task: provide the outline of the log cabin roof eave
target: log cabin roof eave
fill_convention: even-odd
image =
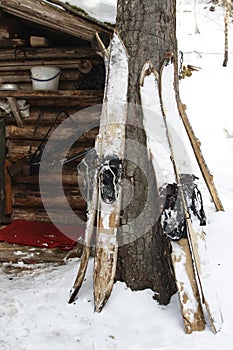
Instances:
[[[5,12],[17,17],[40,25],[46,28],[50,28],[59,32],[62,32],[85,41],[90,42],[96,32],[107,32],[110,36],[114,30],[110,26],[95,19],[87,15],[85,15],[76,10],[70,12],[65,9],[62,9],[44,0],[24,0],[20,2],[17,0],[0,0],[0,9]]]

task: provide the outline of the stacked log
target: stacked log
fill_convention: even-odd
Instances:
[[[0,56],[0,79],[2,83],[17,83],[20,90],[12,91],[0,91],[0,100],[7,101],[7,98],[11,97],[17,100],[26,100],[26,104],[30,105],[30,117],[22,117],[24,127],[19,127],[13,115],[6,117],[6,128],[8,157],[12,167],[20,161],[25,162],[25,166],[19,169],[12,177],[13,212],[12,219],[20,219],[49,222],[50,218],[44,209],[40,192],[38,175],[29,176],[28,171],[30,158],[44,140],[44,137],[48,138],[55,129],[67,118],[72,118],[75,126],[69,129],[64,128],[60,134],[59,143],[65,141],[70,133],[80,134],[80,130],[84,131],[68,151],[67,158],[93,147],[98,130],[98,123],[100,115],[100,107],[87,108],[101,104],[103,96],[103,90],[74,90],[73,87],[83,73],[79,70],[85,60],[90,61],[93,67],[104,64],[91,48],[25,48],[21,50],[1,49],[5,53]],[[82,157],[64,166],[62,179],[65,196],[61,198],[56,196],[51,196],[51,208],[57,215],[58,221],[64,223],[69,221],[63,210],[67,201],[72,209],[82,220],[86,220],[86,204],[80,192],[76,168]],[[31,87],[30,67],[38,64],[53,65],[61,68],[61,79],[60,86],[65,90],[51,91],[33,91]],[[56,176],[51,179],[47,179],[51,184],[51,189],[56,186],[58,180]],[[89,124],[94,125],[91,129]],[[51,129],[49,135],[46,134]]]
[[[58,110],[48,111],[44,110],[43,118],[37,126],[37,120],[38,116],[41,111],[36,107],[32,107],[30,117],[24,119],[24,127],[20,128],[15,125],[9,124],[7,127],[7,141],[9,158],[13,166],[23,159],[24,165],[12,178],[13,208],[13,219],[22,219],[42,221],[49,221],[48,216],[43,207],[39,185],[39,174],[29,176],[29,162],[33,154],[41,143],[49,130],[57,116],[62,111]],[[83,220],[85,220],[86,204],[79,189],[80,183],[78,180],[77,166],[83,157],[82,157],[63,166],[62,183],[63,183],[64,197],[62,198],[56,195],[56,187],[60,180],[56,175],[51,178],[46,178],[42,180],[47,182],[51,191],[51,198],[46,194],[47,199],[52,210],[58,212],[57,216],[60,222],[69,222],[69,218],[66,218],[63,213],[67,201],[74,212]],[[88,120],[85,119],[85,114],[80,113],[79,126],[82,130],[87,130],[72,146],[67,153],[67,160],[77,154],[94,146],[95,138],[98,132],[98,126],[88,131]],[[66,140],[66,135],[70,134],[71,130],[63,129],[60,134],[63,138],[60,139],[58,144]],[[94,113],[93,115],[89,114],[89,120],[95,121],[98,125],[99,113]],[[59,127],[63,120],[62,117],[57,122]],[[68,117],[70,111],[66,111]],[[54,154],[55,159],[57,154]]]

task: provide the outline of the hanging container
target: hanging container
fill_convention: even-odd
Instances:
[[[56,67],[44,66],[39,66],[35,67],[31,67],[31,74],[32,84],[33,90],[45,90],[54,91],[58,89],[60,74],[61,73],[60,69]]]

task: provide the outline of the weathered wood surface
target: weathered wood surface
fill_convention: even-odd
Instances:
[[[69,61],[75,60],[79,62],[83,59],[92,59],[102,62],[101,58],[97,56],[95,50],[89,47],[79,46],[81,47],[64,47],[36,48],[26,47],[18,49],[1,49],[0,61],[5,62],[6,67],[10,62],[8,61],[15,61],[22,62],[28,61],[34,63],[39,60],[43,62],[49,60],[55,59],[57,60],[66,59]]]
[[[68,173],[66,169],[66,173],[62,175],[62,182],[64,186],[72,186],[80,184],[83,185],[83,181],[79,180],[77,175],[78,175],[76,170],[72,170]],[[13,177],[13,181],[15,186],[18,184],[33,184],[34,186],[38,185],[39,181],[39,175],[25,176],[21,174],[21,175]],[[48,182],[46,183],[58,184],[60,180],[60,176],[59,175],[57,176],[53,176],[53,178],[41,176],[41,181]]]
[[[67,196],[59,197],[55,192],[53,195],[53,189],[51,189],[51,193],[46,195],[46,201],[52,208],[61,210],[66,207],[68,202],[70,206],[79,209],[86,209],[86,203],[84,199],[80,195],[79,191],[74,190],[70,193],[67,193]],[[35,207],[43,207],[40,191],[33,191],[28,188],[26,193],[19,189],[13,187],[13,205],[19,207],[21,206],[30,208]],[[56,193],[56,187],[55,190]]]
[[[45,92],[43,91],[39,91],[25,90],[21,91],[0,91],[0,99],[5,99],[8,97],[14,97],[20,99],[24,99],[28,100],[29,104],[36,107],[53,107],[51,108],[59,107],[70,106],[68,107],[76,106],[80,109],[89,107],[97,105],[102,103],[103,93],[102,91],[92,90],[67,90],[49,91]]]
[[[42,208],[37,207],[33,208],[33,207],[29,209],[28,207],[14,207],[13,210],[13,219],[16,220],[38,221],[43,222],[50,222],[50,219],[44,209]],[[58,209],[53,213],[53,217],[56,217],[56,222],[62,224],[75,224],[75,222],[71,222],[70,218],[66,216],[65,216],[63,211]],[[84,223],[86,220],[85,210],[72,208],[74,212]]]
[[[29,71],[21,71],[20,73],[18,69],[12,70],[9,72],[4,71],[2,73],[0,68],[0,76],[3,83],[8,83],[6,82],[13,83],[20,83],[18,82],[25,83],[31,83],[31,75]],[[80,76],[80,72],[76,69],[73,70],[70,70],[62,71],[60,77],[60,81],[74,81],[78,80]]]
[[[12,97],[7,97],[7,100],[11,109],[11,111],[16,121],[17,126],[22,128],[24,125],[22,119],[22,118],[17,102],[16,98]]]
[[[36,134],[34,136],[35,130],[35,126],[33,125],[25,125],[24,128],[18,128],[17,126],[13,125],[8,125],[7,128],[8,134],[8,138],[13,139],[19,139],[38,140],[42,140],[46,135],[48,131],[48,126],[41,126],[36,130]],[[66,140],[68,136],[74,134],[76,129],[78,135],[81,126],[77,125],[74,124],[74,129],[66,128],[62,129],[59,133],[59,140]],[[97,132],[96,129],[94,129],[84,133],[85,137],[89,139],[90,140],[94,140],[96,136]],[[81,143],[85,142],[82,135],[78,140],[80,144]],[[53,139],[56,139],[55,135]],[[52,130],[51,133],[49,134],[52,134]]]
[[[46,58],[42,60],[38,60],[30,61],[25,60],[22,62],[18,61],[14,61],[6,62],[5,61],[1,62],[0,71],[1,72],[10,72],[13,70],[22,71],[29,70],[33,67],[39,65],[44,65],[46,62],[46,65],[53,66],[58,66],[62,69],[82,69],[83,61],[84,60],[76,59],[46,59]],[[94,59],[91,61],[93,65],[97,65],[102,63],[100,59]]]
[[[65,11],[60,8],[53,6],[43,1],[37,0],[32,1],[30,0],[25,0],[20,2],[17,0],[1,0],[0,7],[6,12],[12,14],[16,16],[35,23],[44,26],[57,30],[90,42],[97,31],[98,32],[103,31],[107,33],[111,34],[111,30],[106,28],[106,26],[98,24],[86,18],[81,18]]]
[[[64,109],[54,107],[54,109],[48,109],[44,110],[44,114],[41,119],[40,125],[47,126],[53,124],[56,118],[58,124],[65,120],[67,117],[71,117],[75,121],[77,121],[82,127],[86,124],[92,123],[94,122],[99,123],[101,110],[101,106],[97,106],[86,110],[80,109],[76,107],[65,106]],[[33,124],[35,126],[38,120],[39,116],[41,112],[41,108],[35,107],[34,106],[30,108],[30,117],[24,119],[24,124],[27,125]],[[5,117],[6,125],[15,125],[11,122],[13,122],[12,117]],[[60,116],[57,118],[58,114]]]
[[[15,97],[15,98],[28,99],[50,99],[52,98],[57,99],[61,98],[72,99],[81,99],[81,101],[90,102],[90,103],[95,102],[99,103],[103,97],[103,92],[101,91],[89,90],[84,90],[62,91],[61,90],[55,91],[23,91],[14,90],[10,91],[0,91],[0,98]]]

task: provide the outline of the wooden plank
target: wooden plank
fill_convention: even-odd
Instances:
[[[13,97],[21,99],[27,99],[29,104],[35,107],[59,108],[69,106],[69,108],[74,107],[81,109],[101,104],[103,97],[103,91],[99,90],[69,90],[47,91],[43,91],[21,90],[15,91],[0,91],[0,99],[4,99],[8,97]]]
[[[21,115],[20,111],[18,107],[16,98],[12,97],[7,97],[7,100],[11,109],[11,111],[15,118],[17,126],[22,128],[24,126]]]
[[[100,32],[102,31],[110,34],[113,32],[109,29],[106,29],[106,26],[94,23],[93,21],[75,16],[57,7],[51,5],[43,1],[39,0],[34,0],[33,2],[30,0],[24,0],[22,3],[17,0],[1,0],[1,7],[4,11],[34,23],[57,30],[57,31],[66,33],[72,36],[77,37],[83,40],[91,42],[92,39],[96,32]]]
[[[0,91],[0,98],[15,97],[15,98],[28,99],[59,99],[63,98],[70,99],[79,99],[82,101],[89,102],[94,102],[100,100],[103,96],[103,92],[100,90],[74,90],[64,91],[60,90],[56,91],[25,91],[14,90],[10,91]]]
[[[27,125],[26,124],[24,128],[17,128],[17,126],[13,125],[8,125],[7,128],[8,134],[8,138],[13,139],[43,140],[47,133],[49,129],[49,126],[41,126],[39,125],[36,131],[36,133],[34,136],[35,130],[35,125]],[[77,132],[80,130],[80,126],[78,123],[74,123],[74,128],[72,129],[65,128],[63,129],[59,132],[59,140],[62,139],[66,140],[69,135],[73,135],[75,131],[76,128]],[[86,138],[94,140],[97,134],[98,130],[94,129],[91,130],[84,133]],[[82,143],[86,140],[82,140],[83,136],[82,135],[78,141]],[[56,139],[55,135],[54,137],[54,141]],[[52,134],[52,131],[54,128],[51,131]]]
[[[47,205],[56,210],[62,211],[63,208],[67,208],[67,201],[71,207],[74,208],[81,210],[85,210],[86,206],[86,204],[85,200],[81,197],[78,197],[80,198],[68,196],[70,197],[58,197],[55,195],[51,195],[50,199],[49,197],[48,199],[48,194],[46,199]],[[39,208],[43,208],[43,205],[42,200],[40,196],[40,193],[35,193],[27,191],[26,193],[21,192],[15,193],[14,194],[15,190],[13,187],[13,206],[16,207],[28,207],[30,212],[32,207],[34,208],[38,207]]]
[[[78,181],[77,175],[77,171],[69,171],[71,172],[62,175],[62,180],[63,186],[72,186],[76,185],[77,186],[84,183],[79,179]],[[37,175],[27,176],[23,176],[21,173],[20,175],[14,176],[13,181],[14,185],[19,184],[38,184],[39,180],[39,176]],[[45,177],[41,176],[41,181],[55,184],[59,184],[60,180],[60,176],[58,175],[59,176],[54,176],[52,179],[48,177]]]
[[[46,222],[50,222],[50,217],[49,219],[48,215],[44,209],[38,207],[29,209],[28,207],[14,207],[13,209],[12,220],[22,220],[35,221]],[[57,223],[66,224],[64,223],[71,224],[70,219],[66,214],[65,216],[63,211],[57,209],[55,214],[54,215],[56,214],[57,219],[56,220]],[[81,209],[71,208],[74,212],[79,218],[85,222],[86,220],[86,215],[85,210]]]
[[[19,72],[18,69],[16,69],[9,72],[4,71],[0,73],[1,81],[3,83],[31,83],[31,75],[29,71],[28,70]],[[77,70],[70,69],[68,70],[63,70],[61,73],[60,78],[60,82],[63,81],[67,82],[68,81],[74,82],[78,80],[80,76],[80,72]]]
[[[52,110],[50,109],[45,109],[43,119],[43,126],[47,126],[53,124],[59,113],[60,115],[57,121],[59,123],[63,121],[68,117],[75,118],[77,119],[80,126],[80,128],[85,127],[85,125],[94,122],[98,123],[100,119],[101,107],[85,110],[80,110],[77,108],[68,106],[59,110],[59,109]],[[30,112],[30,116],[24,119],[25,127],[28,123],[28,125],[33,124],[34,126],[38,119],[39,114],[41,109],[39,108],[31,107]],[[12,123],[12,118],[6,118],[6,125]]]

